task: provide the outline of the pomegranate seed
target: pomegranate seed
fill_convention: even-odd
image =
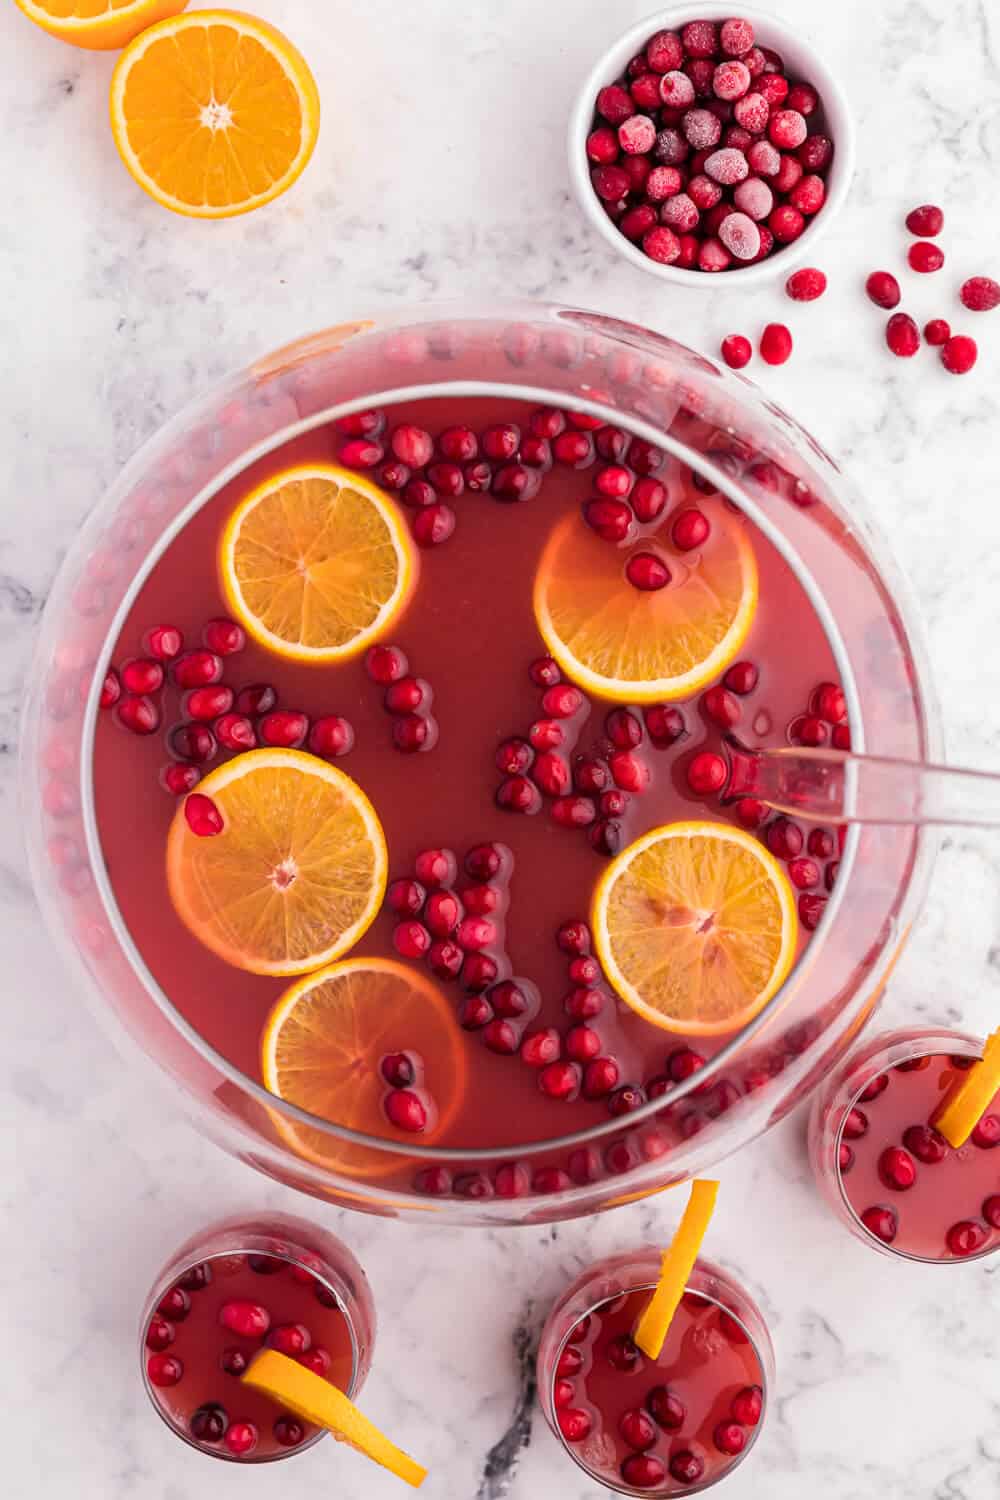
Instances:
[[[1000,1229],[1000,1194],[994,1194],[986,1198],[982,1205],[982,1214],[986,1221],[992,1228]]]
[[[592,1429],[592,1419],[590,1413],[582,1408],[565,1408],[557,1411],[556,1416],[558,1425],[563,1438],[569,1443],[575,1444],[583,1441],[589,1436]]]
[[[185,818],[190,829],[197,837],[209,837],[221,834],[224,826],[222,815],[214,802],[204,794],[194,793],[186,798],[184,805]]]
[[[883,271],[874,271],[868,277],[866,283],[866,292],[870,300],[879,307],[890,310],[898,306],[901,299],[901,293],[898,281],[891,273]]]
[[[234,695],[231,689],[223,685],[195,689],[185,694],[183,705],[184,712],[191,719],[199,721],[208,722],[229,713],[233,705]]]
[[[699,795],[708,795],[722,790],[728,778],[728,772],[725,760],[719,755],[713,752],[699,752],[690,761],[686,769],[686,777],[688,785],[692,791]]]
[[[718,1451],[731,1456],[735,1456],[742,1452],[746,1444],[747,1436],[744,1427],[736,1421],[724,1421],[716,1425],[713,1434],[713,1442]]]
[[[414,880],[402,879],[391,882],[387,892],[386,903],[389,909],[402,916],[415,916],[423,909],[426,893],[424,887]]]
[[[500,1019],[493,1019],[483,1028],[483,1041],[488,1049],[500,1055],[514,1055],[518,1050],[520,1037],[518,1029],[508,1020]]]
[[[804,268],[793,273],[786,282],[786,293],[792,300],[810,302],[822,296],[827,288],[827,277],[820,269]]]
[[[589,467],[595,460],[595,445],[593,436],[589,432],[573,430],[561,433],[552,442],[553,456],[557,462],[577,470]]]
[[[193,723],[177,725],[170,733],[168,742],[171,753],[178,759],[195,764],[204,764],[214,758],[217,751],[217,742],[213,733],[206,725]]]
[[[217,653],[205,649],[187,651],[173,660],[171,670],[176,684],[183,689],[188,689],[216,684],[223,678],[223,661]]]
[[[483,995],[471,995],[464,998],[459,1007],[458,1016],[459,1023],[462,1028],[469,1031],[480,1030],[495,1018],[492,1007]]]
[[[650,1390],[646,1398],[646,1406],[658,1425],[665,1431],[678,1431],[683,1427],[687,1414],[685,1404],[665,1385],[657,1385]]]
[[[752,347],[749,340],[744,335],[730,335],[723,339],[720,347],[722,356],[727,366],[733,369],[742,369],[749,363],[752,357]]]
[[[958,375],[968,373],[977,362],[978,354],[977,344],[970,336],[954,335],[948,339],[941,350],[940,358],[943,366],[950,373]]]
[[[272,686],[265,684],[253,684],[237,692],[234,707],[240,715],[255,717],[271,711],[277,704],[277,695]]]
[[[543,1068],[538,1075],[539,1088],[547,1097],[561,1101],[568,1101],[577,1097],[581,1084],[581,1070],[575,1063],[556,1061]]]
[[[421,1133],[426,1129],[428,1122],[427,1109],[418,1094],[408,1089],[397,1089],[387,1095],[383,1102],[384,1112],[390,1124],[407,1133]]]
[[[890,1147],[882,1152],[878,1161],[879,1176],[885,1185],[898,1191],[904,1191],[914,1186],[917,1176],[915,1163],[909,1153],[901,1148]]]
[[[256,1447],[258,1439],[258,1430],[253,1423],[242,1421],[231,1423],[225,1433],[224,1440],[226,1446],[235,1456],[244,1456],[250,1452]]]
[[[733,1399],[731,1405],[731,1412],[734,1420],[748,1427],[753,1427],[759,1423],[763,1407],[763,1395],[762,1388],[756,1384],[743,1388]]]
[[[792,352],[793,345],[791,332],[785,325],[772,323],[766,326],[760,340],[760,354],[766,363],[773,366],[782,365],[787,361]]]
[[[205,646],[217,655],[224,657],[238,653],[246,647],[246,632],[238,623],[228,618],[220,617],[207,622],[203,628],[202,639]]]
[[[463,950],[450,940],[439,939],[432,943],[426,955],[426,960],[432,972],[439,978],[450,979],[457,977],[461,970],[464,958]]]
[[[909,358],[918,352],[921,342],[919,330],[914,320],[908,314],[896,313],[888,321],[885,335],[887,347],[898,357]]]
[[[416,920],[406,920],[397,924],[393,931],[392,940],[396,950],[402,957],[414,959],[423,957],[427,952],[431,944],[431,937],[426,927]]]
[[[658,749],[668,748],[686,736],[687,732],[685,720],[681,711],[672,705],[661,704],[647,706],[643,712],[644,722],[652,742]]]
[[[732,728],[740,722],[742,711],[737,699],[722,686],[716,685],[706,691],[701,700],[704,711],[709,720],[721,728],[727,730]]]
[[[952,1255],[963,1258],[974,1254],[984,1247],[989,1237],[986,1229],[979,1221],[963,1220],[954,1224],[948,1229],[946,1237],[947,1248]]]
[[[905,1148],[923,1164],[939,1164],[947,1154],[948,1146],[943,1137],[931,1126],[924,1124],[909,1126],[904,1132],[903,1141]]]
[[[147,1374],[151,1384],[159,1388],[167,1388],[177,1385],[183,1377],[184,1367],[180,1359],[174,1356],[163,1353],[154,1353],[147,1362]]]
[[[628,539],[633,526],[634,514],[630,506],[623,500],[601,498],[587,501],[583,507],[583,516],[588,525],[605,541],[611,543],[619,543]]]
[[[1000,1144],[1000,1115],[988,1114],[980,1119],[974,1128],[970,1137],[972,1144],[982,1149],[992,1149]]]
[[[219,1311],[219,1321],[223,1327],[242,1337],[251,1338],[262,1338],[268,1333],[271,1323],[270,1316],[267,1310],[262,1304],[246,1299],[232,1299],[223,1303]]]
[[[164,679],[164,669],[160,662],[149,658],[138,658],[125,662],[120,671],[121,686],[127,693],[139,696],[156,693],[162,687]]]
[[[562,1049],[561,1039],[558,1031],[550,1027],[527,1034],[521,1042],[520,1053],[523,1062],[529,1067],[542,1068],[558,1060]]]
[[[151,628],[146,634],[143,642],[144,648],[149,655],[162,662],[168,662],[178,655],[183,647],[183,633],[175,627],[167,625],[160,625]]]
[[[673,522],[671,533],[673,544],[681,551],[687,552],[703,545],[708,539],[711,529],[709,521],[701,511],[693,508],[682,510]]]
[[[119,677],[113,668],[109,668],[103,681],[99,700],[99,707],[104,710],[112,708],[119,700],[121,696],[121,687]]]
[[[176,763],[171,763],[162,769],[160,775],[162,784],[165,790],[175,796],[181,796],[191,792],[201,779],[201,771],[195,766]]]
[[[451,936],[462,917],[462,906],[458,899],[452,892],[438,890],[431,893],[427,899],[424,912],[424,921],[427,927],[435,937],[444,938]]]
[[[928,241],[917,241],[910,246],[907,255],[909,266],[916,272],[924,274],[936,272],[943,266],[945,258],[944,252],[939,246]]]
[[[305,1429],[302,1423],[294,1417],[283,1415],[275,1420],[272,1431],[276,1442],[283,1447],[290,1448],[298,1446],[305,1440]]]
[[[118,723],[130,732],[143,737],[153,733],[160,727],[160,711],[152,700],[146,697],[129,695],[122,698],[115,711]]]
[[[1000,304],[1000,283],[990,277],[976,276],[964,281],[960,291],[960,297],[963,305],[969,310],[979,312],[992,310]]]

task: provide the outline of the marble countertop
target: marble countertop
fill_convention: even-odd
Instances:
[[[293,336],[372,308],[463,294],[518,293],[579,303],[639,320],[712,353],[721,336],[788,314],[797,334],[796,357],[783,370],[752,369],[858,479],[912,584],[926,623],[952,758],[1000,769],[997,627],[1000,539],[995,451],[1000,412],[1000,320],[974,319],[983,354],[974,375],[954,381],[931,358],[895,362],[881,347],[881,319],[858,290],[868,269],[901,262],[901,216],[916,202],[945,203],[947,269],[906,294],[917,317],[960,314],[954,287],[967,274],[999,271],[1000,20],[986,0],[771,0],[771,9],[808,30],[845,77],[860,125],[860,170],[848,205],[821,250],[832,288],[818,305],[794,309],[777,290],[677,292],[617,260],[586,224],[567,193],[562,140],[569,101],[594,52],[647,9],[646,0],[505,0],[495,7],[444,0],[259,0],[259,10],[291,33],[314,63],[325,101],[323,139],[308,173],[289,198],[250,218],[211,226],[172,217],[144,198],[121,169],[104,122],[111,59],[74,52],[34,30],[9,1],[0,8],[0,453],[0,919],[5,1029],[0,1055],[0,1297],[4,1303],[0,1398],[9,1436],[0,1491],[7,1500],[210,1500],[271,1494],[369,1500],[401,1494],[397,1482],[328,1444],[284,1467],[238,1473],[178,1445],[150,1412],[135,1372],[134,1319],[152,1273],[177,1242],[207,1217],[261,1204],[320,1214],[355,1248],[373,1280],[382,1326],[365,1408],[432,1468],[427,1500],[597,1500],[598,1493],[561,1455],[537,1410],[521,1421],[531,1370],[523,1351],[565,1276],[597,1253],[663,1235],[675,1210],[664,1200],[544,1231],[440,1231],[326,1211],[270,1184],[203,1142],[129,1074],[94,1028],[46,942],[24,869],[15,792],[18,715],[38,616],[68,540],[123,461],[195,388]],[[713,1251],[742,1271],[767,1311],[779,1358],[778,1402],[754,1455],[723,1491],[732,1500],[995,1500],[1000,1491],[1000,1259],[950,1271],[896,1265],[854,1242],[830,1218],[808,1179],[801,1113],[725,1166]],[[927,905],[885,1003],[886,1017],[995,1025],[1000,995],[1000,861],[996,837],[964,832],[946,840]]]

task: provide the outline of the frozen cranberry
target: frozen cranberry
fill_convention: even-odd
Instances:
[[[645,60],[652,72],[663,73],[679,67],[684,58],[684,47],[677,33],[665,29],[655,34],[647,44],[645,50]]]
[[[797,156],[803,168],[809,172],[818,173],[825,172],[833,159],[834,149],[833,142],[826,136],[819,134],[811,134],[798,149]]]
[[[678,69],[672,69],[658,78],[658,89],[660,102],[669,109],[684,110],[693,104],[695,99],[695,88],[689,76]]]
[[[919,273],[932,273],[937,271],[943,266],[945,258],[944,252],[939,246],[928,241],[917,241],[909,247],[907,258],[911,269]]]
[[[930,205],[923,205],[910,211],[905,220],[906,227],[910,232],[919,237],[934,237],[941,232],[944,222],[944,214],[940,208]]]
[[[985,1246],[989,1237],[988,1232],[983,1224],[975,1220],[963,1220],[952,1225],[948,1230],[946,1236],[947,1248],[953,1256],[963,1258],[975,1254]]]
[[[222,833],[224,825],[222,815],[215,803],[208,797],[199,793],[194,793],[186,797],[184,805],[185,819],[192,832],[199,837],[211,837]]]
[[[884,271],[873,271],[866,280],[866,292],[870,300],[879,307],[890,310],[898,306],[901,299],[901,293],[898,281],[891,273]]]
[[[977,344],[971,337],[962,335],[951,336],[941,349],[940,359],[943,366],[950,373],[958,375],[968,373],[977,362],[978,354]]]
[[[683,116],[681,125],[684,136],[689,145],[697,152],[709,151],[719,143],[722,132],[722,125],[717,115],[710,108],[694,108],[687,111]]]
[[[960,296],[962,303],[968,310],[982,312],[995,309],[1000,303],[1000,283],[990,277],[976,276],[965,281],[961,287]]]
[[[743,335],[730,335],[723,339],[720,347],[723,359],[730,368],[737,369],[742,369],[749,363],[752,357],[752,346],[749,340]]]
[[[913,318],[904,313],[895,313],[888,321],[885,333],[886,344],[892,353],[898,357],[907,358],[913,357],[919,350],[921,343],[920,332]]]
[[[660,264],[670,265],[679,258],[681,251],[679,239],[672,229],[665,225],[660,225],[646,232],[641,241],[643,252],[651,259]]]
[[[693,756],[686,767],[686,778],[690,789],[698,795],[709,795],[721,791],[729,776],[724,758],[713,752],[704,751]]]
[[[589,160],[598,165],[609,165],[617,160],[619,153],[619,147],[616,132],[607,127],[601,127],[594,130],[588,135],[586,143],[586,150]]]
[[[733,186],[745,180],[750,174],[749,164],[743,152],[733,147],[724,147],[708,157],[704,164],[705,174],[714,181],[722,185]]]
[[[670,1458],[669,1467],[671,1475],[679,1482],[685,1484],[692,1484],[697,1482],[703,1475],[705,1467],[703,1457],[687,1449],[675,1452]]]
[[[153,1353],[147,1362],[147,1374],[151,1384],[159,1388],[168,1388],[178,1384],[183,1377],[184,1369],[182,1361],[175,1356],[164,1353]]]
[[[245,1299],[231,1299],[223,1303],[218,1314],[220,1324],[231,1332],[245,1338],[262,1338],[268,1333],[271,1323],[270,1316],[267,1310],[262,1304]]]
[[[744,1388],[733,1398],[730,1409],[734,1420],[748,1427],[756,1426],[760,1421],[763,1405],[763,1395],[762,1388],[756,1384]]]
[[[656,139],[656,127],[652,119],[647,115],[635,114],[618,126],[618,141],[622,150],[631,155],[645,154],[651,151]]]
[[[688,57],[698,59],[710,59],[716,57],[719,51],[719,31],[716,22],[704,20],[696,20],[688,23],[682,27],[680,35],[683,47]]]
[[[781,169],[782,158],[776,148],[768,141],[758,140],[751,145],[746,153],[749,167],[762,177],[775,178]]]
[[[635,113],[633,101],[626,89],[617,84],[613,84],[601,89],[597,95],[596,110],[611,125],[618,126]]]

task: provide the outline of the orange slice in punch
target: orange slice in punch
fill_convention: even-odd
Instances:
[[[621,702],[649,702],[689,696],[717,677],[742,647],[757,608],[758,578],[755,555],[743,519],[717,502],[706,501],[701,508],[711,528],[704,545],[684,552],[672,545],[670,520],[653,537],[625,550],[600,539],[579,516],[568,516],[554,528],[538,566],[533,594],[537,625],[553,657],[571,680],[593,695]],[[652,549],[667,566],[671,579],[666,586],[648,591],[635,587],[626,576],[626,566],[633,553]]]
[[[622,851],[608,866],[594,893],[591,922],[598,956],[613,987],[632,1009],[654,1025],[682,1034],[715,1035],[736,1031],[759,1013],[784,982],[796,955],[798,928],[794,893],[778,862],[758,840],[742,829],[694,820],[656,828]]]
[[[111,83],[110,112],[113,137],[124,164],[138,185],[165,208],[192,217],[219,219],[245,213],[268,203],[290,188],[307,166],[318,138],[320,110],[319,91],[306,61],[290,41],[269,23],[238,11],[204,10],[176,15],[173,7],[159,13],[171,16],[137,35],[119,58]]]
[[[183,806],[175,814],[167,842],[167,882],[174,909],[189,931],[225,962],[252,973],[283,976],[308,972],[346,953],[369,927],[380,907],[386,885],[387,851],[379,818],[361,788],[343,772],[310,755],[291,749],[260,749],[241,754],[211,773],[199,784],[198,793],[210,799],[223,819],[222,831],[213,837],[200,837],[190,828]]]
[[[466,1056],[453,1008],[433,982],[416,969],[392,959],[356,957],[342,961],[298,981],[277,1001],[265,1025],[261,1045],[261,1072],[266,1087],[278,1097],[322,1118],[359,1132],[391,1140],[396,1150],[389,1152],[353,1145],[275,1114],[276,1124],[298,1155],[355,1176],[378,1176],[395,1170],[408,1144],[432,1145],[446,1131],[462,1101],[466,1084]],[[379,1069],[382,1057],[402,1051],[419,1059],[421,1072],[413,1087],[426,1113],[426,1126],[411,1135],[391,1126],[383,1108],[388,1089]]]
[[[185,9],[189,0],[15,0],[20,9],[40,27],[62,41],[90,50],[116,50],[123,47],[140,33],[161,20],[175,16]]]
[[[268,1396],[280,1406],[291,1411],[313,1425],[326,1428],[360,1452],[415,1488],[420,1487],[428,1472],[385,1437],[336,1386],[290,1358],[275,1351],[266,1350],[257,1355],[242,1378],[244,1383]]]
[[[270,477],[242,501],[230,518],[220,543],[219,564],[222,586],[231,610],[257,641],[281,657],[327,666],[353,657],[390,629],[408,603],[416,579],[417,561],[412,540],[399,510],[389,496],[361,477],[332,465],[304,465]]]
[[[690,1197],[676,1234],[664,1254],[659,1282],[635,1329],[634,1341],[647,1356],[655,1360],[659,1358],[671,1323],[692,1272],[714,1211],[719,1185],[717,1181],[697,1180],[692,1185]]]
[[[1000,1028],[987,1039],[982,1058],[962,1074],[949,1091],[932,1122],[934,1126],[953,1148],[957,1149],[965,1145],[979,1121],[990,1107],[1000,1087]]]

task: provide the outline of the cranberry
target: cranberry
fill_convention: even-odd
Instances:
[[[600,818],[590,826],[588,833],[589,842],[597,854],[614,857],[621,849],[624,841],[624,833],[620,822],[610,818]]]
[[[793,273],[786,282],[786,293],[794,301],[813,301],[823,295],[827,287],[827,277],[822,271],[812,268],[803,268]]]
[[[308,741],[309,748],[314,754],[328,759],[342,756],[350,752],[355,742],[354,729],[346,719],[337,715],[327,715],[315,721],[310,731]]]
[[[562,797],[570,790],[572,779],[568,761],[555,750],[546,750],[538,756],[534,766],[534,780],[543,793],[550,797]]]
[[[747,1438],[745,1429],[738,1421],[725,1421],[718,1423],[713,1432],[713,1442],[718,1451],[726,1455],[735,1456],[742,1452],[746,1444]]]
[[[648,1392],[646,1399],[647,1408],[659,1426],[666,1431],[677,1431],[682,1428],[687,1416],[686,1408],[681,1400],[665,1385],[657,1385]]]
[[[194,765],[171,763],[162,768],[160,775],[161,782],[165,790],[175,796],[181,796],[191,792],[201,779],[202,772]]]
[[[868,277],[866,283],[866,291],[869,299],[879,307],[890,310],[898,306],[901,299],[901,293],[898,281],[891,273],[883,271],[874,271]]]
[[[120,672],[121,687],[128,693],[141,696],[158,692],[163,685],[164,677],[164,669],[159,661],[149,658],[136,658],[124,663]]]
[[[109,667],[102,684],[99,701],[100,708],[105,710],[114,707],[121,697],[121,686],[119,678],[114,669]]]
[[[268,1335],[267,1342],[270,1347],[289,1357],[296,1358],[310,1349],[312,1341],[309,1329],[301,1323],[288,1323],[273,1326]]]
[[[964,335],[955,335],[950,337],[941,349],[940,359],[943,366],[950,373],[958,375],[968,373],[976,363],[978,358],[978,348],[974,339]]]
[[[463,906],[467,912],[474,915],[489,916],[501,906],[501,893],[497,886],[486,884],[478,884],[465,888],[461,893]]]
[[[722,686],[716,685],[706,691],[701,700],[706,716],[721,729],[729,730],[739,723],[741,716],[741,708],[735,697]]]
[[[735,810],[737,817],[744,826],[750,828],[758,828],[770,811],[764,803],[752,798],[742,798],[737,802]]]
[[[799,857],[790,861],[788,865],[788,873],[793,885],[800,890],[809,890],[820,884],[820,870],[815,861],[806,857]]]
[[[568,966],[568,975],[575,985],[582,986],[588,986],[596,984],[601,978],[601,969],[596,959],[589,956],[579,956],[572,959]]]
[[[175,681],[180,688],[187,689],[212,685],[221,681],[223,674],[223,663],[221,657],[215,652],[205,649],[196,649],[184,653],[173,660],[171,670]]]
[[[708,538],[711,529],[709,521],[701,511],[693,508],[689,508],[681,511],[674,520],[671,531],[673,543],[681,551],[687,552],[703,545]]]
[[[170,1320],[175,1323],[184,1321],[190,1313],[191,1307],[191,1300],[186,1290],[177,1285],[166,1292],[158,1304],[157,1311],[162,1317]]]
[[[569,1016],[577,1020],[593,1019],[603,1010],[605,997],[602,991],[589,987],[577,986],[565,997],[563,1003],[564,1009]]]
[[[300,1420],[288,1415],[283,1415],[276,1419],[273,1425],[273,1435],[276,1441],[280,1446],[288,1448],[297,1447],[305,1440],[305,1428]]]
[[[298,748],[305,742],[310,726],[309,719],[304,713],[288,710],[275,710],[262,716],[258,722],[257,730],[262,744],[285,748]]]
[[[480,1030],[484,1027],[493,1019],[494,1015],[492,1007],[483,995],[471,995],[464,998],[459,1007],[458,1016],[459,1023],[462,1029],[470,1031]]]
[[[798,905],[799,919],[807,931],[813,931],[818,927],[826,907],[827,901],[826,897],[804,892],[799,898]]]
[[[986,1198],[982,1205],[982,1213],[985,1220],[992,1228],[1000,1229],[1000,1194],[993,1194]]]
[[[429,686],[425,680],[413,676],[407,675],[387,687],[383,700],[386,711],[393,715],[403,715],[412,713],[422,708],[426,710],[430,705],[432,694]]]
[[[604,498],[587,501],[583,507],[583,518],[602,540],[613,544],[622,542],[628,539],[634,523],[634,513],[626,501]]]
[[[151,1384],[159,1388],[168,1388],[178,1384],[183,1377],[184,1371],[183,1363],[175,1356],[160,1352],[152,1354],[147,1363],[147,1374]]]
[[[465,854],[464,865],[466,873],[476,881],[487,881],[499,876],[512,861],[512,856],[505,845],[494,843],[487,843],[474,846]]]
[[[393,931],[392,940],[396,951],[403,957],[413,959],[422,958],[431,946],[431,935],[423,924],[415,920],[407,920],[397,924]]]
[[[498,967],[496,960],[486,954],[478,953],[466,954],[461,971],[461,980],[464,987],[469,993],[478,993],[484,990],[497,979]]]
[[[729,777],[725,760],[718,754],[706,751],[697,753],[688,763],[686,770],[686,779],[691,790],[698,795],[708,795],[721,791]]]
[[[660,704],[647,706],[643,712],[644,722],[652,743],[658,748],[667,748],[685,737],[687,733],[685,720],[680,710],[672,705]]]
[[[246,1421],[239,1421],[231,1424],[225,1433],[224,1440],[226,1447],[236,1456],[244,1456],[252,1451],[256,1447],[258,1439],[258,1430],[254,1424]]]
[[[556,932],[556,943],[560,950],[567,954],[576,955],[590,954],[591,948],[591,932],[586,923],[576,920],[563,923]]]
[[[868,1119],[865,1112],[855,1106],[849,1110],[845,1118],[842,1133],[846,1139],[857,1139],[866,1134],[869,1127]]]
[[[914,1186],[917,1176],[915,1163],[909,1153],[901,1148],[889,1147],[882,1152],[878,1161],[879,1176],[885,1185],[897,1191],[906,1191]]]
[[[192,832],[199,837],[211,837],[222,833],[224,825],[222,816],[216,804],[208,797],[199,793],[194,793],[186,797],[184,805],[185,819]]]
[[[428,548],[440,545],[449,539],[455,529],[457,518],[450,506],[440,502],[428,506],[416,512],[411,523],[411,530],[415,540],[421,547]]]
[[[791,332],[785,325],[772,323],[766,326],[760,340],[760,354],[766,363],[773,366],[784,364],[792,353],[793,344]]]
[[[889,1082],[888,1073],[883,1073],[876,1076],[859,1095],[859,1099],[864,1102],[869,1102],[880,1096],[887,1089]]]
[[[143,645],[149,655],[162,662],[170,661],[179,654],[183,647],[183,635],[177,628],[167,625],[159,625],[151,628],[144,637]]]
[[[416,916],[422,909],[426,895],[424,887],[414,880],[400,879],[391,883],[387,891],[386,904],[393,911],[402,916]]]
[[[1000,283],[990,277],[976,276],[964,281],[960,291],[960,297],[963,305],[969,310],[979,312],[992,310],[1000,304]]]
[[[382,1076],[386,1083],[395,1088],[404,1088],[409,1086],[414,1082],[416,1071],[412,1060],[406,1052],[398,1052],[385,1055],[381,1061],[380,1068]]]
[[[219,1311],[219,1321],[221,1325],[239,1336],[249,1338],[263,1338],[270,1329],[270,1315],[262,1304],[245,1299],[233,1299],[223,1303]]]
[[[592,1419],[590,1413],[582,1408],[564,1408],[556,1412],[557,1422],[562,1436],[569,1443],[580,1443],[588,1437],[592,1429]]]
[[[944,1159],[948,1150],[947,1141],[932,1127],[923,1123],[907,1127],[903,1136],[904,1147],[923,1164],[938,1164]]]
[[[664,30],[655,34],[647,44],[645,51],[645,60],[652,72],[663,73],[679,68],[685,57],[684,45],[676,32]]]
[[[486,997],[497,1015],[505,1019],[518,1019],[537,1008],[521,985],[513,980],[503,980],[490,988]]]
[[[389,1122],[396,1128],[409,1133],[421,1133],[426,1129],[428,1122],[427,1108],[418,1094],[410,1089],[395,1089],[384,1098],[383,1105],[384,1112]]]
[[[220,1357],[220,1366],[223,1372],[237,1378],[243,1376],[249,1365],[249,1357],[237,1348],[226,1348]]]
[[[918,352],[921,342],[920,333],[916,323],[908,314],[896,313],[888,320],[885,333],[886,345],[897,357],[910,358]]]
[[[492,1019],[483,1030],[483,1041],[489,1050],[502,1055],[512,1055],[518,1051],[520,1038],[518,1029],[509,1021],[501,1019]]]
[[[542,1068],[558,1060],[562,1049],[561,1039],[557,1030],[550,1027],[528,1033],[522,1040],[520,1050],[522,1061],[528,1066],[534,1068]]]
[[[499,1167],[494,1174],[494,1186],[497,1196],[506,1199],[513,1199],[526,1196],[530,1189],[531,1185],[527,1170],[524,1166],[518,1163],[506,1163]],[[570,1405],[576,1392],[573,1383],[570,1379],[557,1379],[554,1385],[554,1403],[557,1408],[563,1408]]]
[[[946,319],[932,319],[925,324],[923,332],[925,342],[932,347],[939,347],[945,344],[951,336],[951,328]]]
[[[987,1114],[980,1119],[974,1128],[970,1137],[972,1144],[982,1149],[992,1149],[1000,1144],[1000,1115]]]
[[[785,817],[778,817],[769,825],[766,835],[767,846],[779,859],[788,860],[801,854],[804,842],[801,827]]]
[[[606,1350],[606,1357],[611,1367],[625,1374],[639,1369],[643,1363],[642,1353],[631,1337],[626,1334],[621,1334],[609,1341]]]
[[[581,1070],[575,1063],[556,1061],[543,1068],[538,1077],[539,1087],[544,1094],[555,1100],[566,1101],[576,1098],[580,1090],[581,1082]]]
[[[438,977],[444,979],[455,978],[460,972],[464,957],[463,950],[450,940],[438,939],[428,949],[426,957],[429,968]]]
[[[743,1388],[733,1399],[731,1405],[731,1412],[735,1421],[749,1427],[757,1426],[761,1416],[763,1405],[763,1395],[762,1388],[756,1384]]]
[[[175,1335],[174,1325],[166,1317],[155,1315],[150,1319],[145,1338],[146,1347],[157,1352],[162,1352],[173,1342]]]
[[[555,718],[569,718],[578,713],[586,704],[586,700],[580,690],[570,684],[562,683],[550,688],[543,694],[541,702],[543,710],[549,716]]]
[[[584,1062],[592,1060],[601,1052],[601,1042],[598,1033],[590,1027],[580,1024],[569,1029],[564,1039],[566,1053],[573,1061]],[[584,1079],[583,1091],[586,1097],[586,1079]]]
[[[351,413],[339,419],[336,424],[338,431],[344,435],[354,437],[372,437],[380,435],[385,428],[386,420],[382,412],[373,409]]]
[[[239,691],[236,696],[234,706],[239,715],[255,717],[271,711],[277,704],[277,695],[273,687],[267,684],[253,684]]]
[[[723,339],[720,347],[722,356],[727,366],[733,369],[742,369],[749,363],[752,357],[752,347],[749,340],[744,335],[729,335]]]
[[[600,795],[600,809],[603,815],[608,818],[617,818],[622,816],[628,808],[629,798],[627,793],[616,788],[614,788]]]
[[[667,1071],[671,1080],[676,1083],[683,1082],[705,1066],[705,1058],[691,1049],[686,1047],[675,1049],[667,1059]]]
[[[660,1487],[666,1478],[666,1470],[661,1460],[653,1455],[642,1453],[633,1453],[623,1460],[621,1466],[621,1475],[626,1484],[635,1489],[652,1489]]]
[[[947,1248],[953,1256],[963,1258],[975,1254],[985,1246],[989,1237],[988,1232],[983,1224],[975,1220],[963,1220],[952,1225],[948,1230],[946,1236]]]
[[[645,1093],[641,1087],[631,1084],[627,1084],[615,1090],[607,1100],[608,1113],[616,1118],[631,1113],[640,1108],[646,1102]]]
[[[703,1458],[690,1450],[679,1450],[672,1455],[669,1462],[670,1473],[679,1482],[685,1484],[693,1484],[702,1477],[705,1465]]]
[[[915,271],[923,274],[936,272],[943,266],[945,258],[944,252],[939,246],[927,241],[917,241],[910,246],[907,255],[909,266]]]
[[[117,721],[122,727],[139,736],[144,736],[154,733],[160,726],[160,712],[152,700],[146,697],[129,695],[122,698],[116,709]]]
[[[636,755],[629,751],[619,750],[609,756],[609,764],[616,786],[625,791],[633,793],[641,793],[648,787],[650,780],[650,772],[645,763]]]
[[[605,791],[611,783],[611,773],[606,761],[595,758],[579,759],[574,768],[574,783],[579,792],[594,794]]]
[[[862,1224],[873,1236],[887,1244],[891,1244],[895,1239],[898,1228],[898,1220],[895,1211],[891,1208],[883,1206],[874,1206],[865,1210],[860,1216]]]

